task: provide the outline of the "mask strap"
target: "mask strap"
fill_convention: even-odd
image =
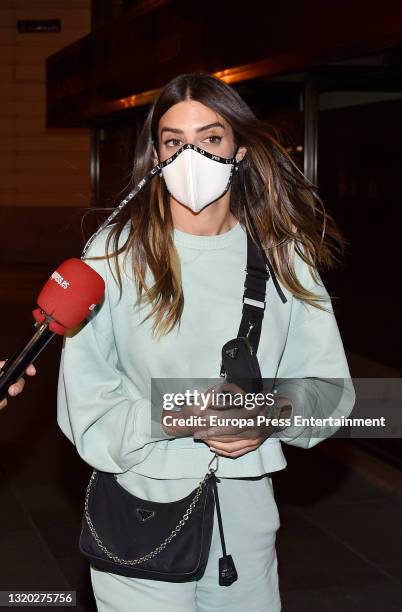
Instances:
[[[256,240],[260,251],[265,263],[268,268],[277,292],[282,302],[286,304],[287,300],[280,286],[272,266],[267,257],[265,251],[262,246],[254,223],[248,203],[246,191],[245,187],[244,174],[244,170],[243,166],[239,163],[239,177],[241,188],[244,204],[245,209]]]
[[[240,147],[240,145],[237,145],[232,160],[233,158],[234,167],[234,171],[238,171],[240,165],[242,161],[243,160],[237,160],[236,157]]]
[[[158,164],[152,168],[145,176],[134,188],[121,202],[114,210],[101,226],[98,229],[89,239],[86,244],[81,255],[81,259],[84,259],[85,255],[89,248],[92,243],[95,239],[100,233],[117,215],[128,203],[132,199],[138,194],[145,185],[149,183],[152,179],[162,168],[164,164]]]

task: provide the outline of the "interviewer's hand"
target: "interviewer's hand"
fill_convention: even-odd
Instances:
[[[272,400],[265,402],[257,402],[247,409],[244,405],[230,408],[217,404],[210,403],[206,412],[208,415],[217,414],[220,419],[224,418],[224,425],[199,430],[194,433],[194,438],[202,440],[208,444],[211,450],[219,455],[234,458],[238,457],[258,448],[270,435],[282,428],[276,425],[257,422],[259,417],[269,417]],[[285,396],[275,396],[275,405],[282,409],[276,418],[281,419],[289,418],[291,411],[291,403]],[[237,384],[224,382],[214,387],[216,393],[222,392],[245,396],[245,392]],[[247,424],[240,428],[235,420],[230,424],[232,419],[247,419]],[[262,393],[267,396],[268,390],[264,389]]]
[[[22,376],[19,380],[8,388],[8,392],[10,396],[15,396],[22,392],[25,384],[25,380]],[[25,371],[26,375],[33,376],[37,373],[34,365],[30,364]],[[0,403],[0,410],[4,409],[7,404],[7,398],[4,398]],[[4,367],[5,362],[4,360],[0,362],[0,368]]]

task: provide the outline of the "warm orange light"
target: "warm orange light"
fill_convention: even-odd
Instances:
[[[284,65],[286,65],[287,55],[282,56],[278,56],[274,59],[266,59],[253,63],[230,68],[214,72],[211,74],[228,84],[233,84],[263,76],[281,74],[284,70]],[[160,92],[162,88],[158,88],[126,97],[103,105],[99,110],[99,114],[105,114],[152,103]]]
[[[128,98],[120,99],[119,101],[123,108],[129,108],[135,106],[143,105],[152,102],[157,95],[158,95],[161,90],[159,87],[158,89],[152,90],[138,94],[127,97]]]
[[[264,60],[250,64],[243,65],[219,71],[211,74],[228,84],[232,84],[255,78],[275,72],[275,63],[271,60]]]
[[[144,105],[150,104],[155,98],[162,89],[156,89],[133,95],[106,103],[99,107],[96,114],[102,115],[109,114],[123,110]]]

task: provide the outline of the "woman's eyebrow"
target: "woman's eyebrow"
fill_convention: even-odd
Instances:
[[[215,122],[201,127],[196,130],[197,133],[208,130],[209,129],[215,127],[219,127],[225,130],[225,126],[220,122]],[[183,134],[183,130],[177,129],[178,128],[163,127],[161,131],[161,135],[165,132],[170,132],[174,133]]]
[[[196,131],[197,133],[203,131],[207,130],[214,127],[219,127],[223,129],[225,129],[225,126],[220,122],[215,122],[213,123],[212,123],[197,129]]]

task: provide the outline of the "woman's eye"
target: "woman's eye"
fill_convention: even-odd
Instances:
[[[218,144],[221,142],[222,138],[221,136],[215,135],[211,135],[204,140],[209,141],[210,144]]]
[[[180,145],[180,140],[176,139],[169,139],[164,142],[165,145],[171,147],[175,147]]]

